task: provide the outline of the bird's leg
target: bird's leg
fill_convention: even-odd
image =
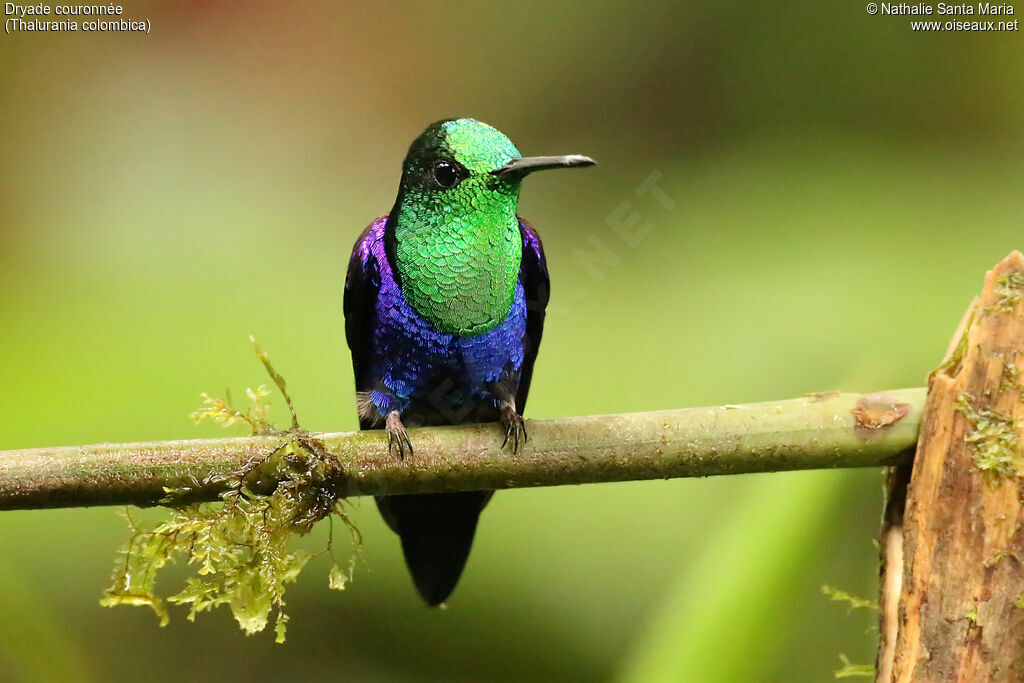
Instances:
[[[527,432],[524,418],[517,412],[514,399],[507,399],[500,402],[499,406],[501,423],[506,427],[505,439],[502,444],[503,449],[511,440],[512,446],[513,454],[517,454],[521,439],[524,444],[527,440]]]
[[[389,454],[396,452],[399,459],[404,459],[407,449],[410,456],[413,454],[413,448],[406,429],[397,410],[393,410],[388,413],[385,422],[385,428],[388,434],[388,448]]]
[[[487,387],[496,400],[499,411],[499,419],[506,429],[505,439],[502,444],[502,449],[511,441],[514,455],[518,453],[520,442],[527,442],[527,433],[524,418],[518,413],[515,400],[519,379],[519,372],[510,363],[505,366],[499,378]]]

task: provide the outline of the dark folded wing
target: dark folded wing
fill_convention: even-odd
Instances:
[[[352,354],[356,391],[367,391],[371,389],[366,371],[370,357],[373,316],[381,284],[380,267],[377,259],[378,245],[382,239],[384,217],[367,227],[357,240],[350,259],[345,285],[343,304],[346,338]]]
[[[524,289],[527,311],[524,357],[516,400],[517,412],[523,413],[532,377],[533,368],[542,336],[546,309],[550,291],[549,277],[542,243],[536,231],[521,218],[519,222],[523,245],[521,267],[519,277]]]

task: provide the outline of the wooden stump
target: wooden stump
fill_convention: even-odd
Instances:
[[[968,310],[942,366],[929,378],[929,392],[913,466],[893,471],[882,546],[881,644],[877,664],[878,681],[1024,681],[1024,514],[1024,397],[1021,386],[1024,364],[1024,256],[1014,251],[987,274],[982,294]]]

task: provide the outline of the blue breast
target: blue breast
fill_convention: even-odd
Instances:
[[[458,422],[482,408],[496,409],[497,400],[490,389],[491,385],[509,376],[516,377],[523,363],[526,325],[526,304],[522,283],[518,284],[510,311],[501,323],[483,334],[466,336],[441,332],[413,308],[404,297],[385,254],[383,243],[384,222],[380,220],[367,234],[363,245],[377,261],[380,283],[371,336],[370,373],[382,381],[371,391],[370,398],[379,416],[383,419],[391,410],[397,410],[404,416],[418,411],[441,412],[447,422]]]

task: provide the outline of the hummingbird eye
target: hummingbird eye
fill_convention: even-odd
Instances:
[[[431,174],[434,180],[441,189],[450,189],[456,186],[467,174],[462,166],[454,162],[446,160],[437,160],[431,168]]]

